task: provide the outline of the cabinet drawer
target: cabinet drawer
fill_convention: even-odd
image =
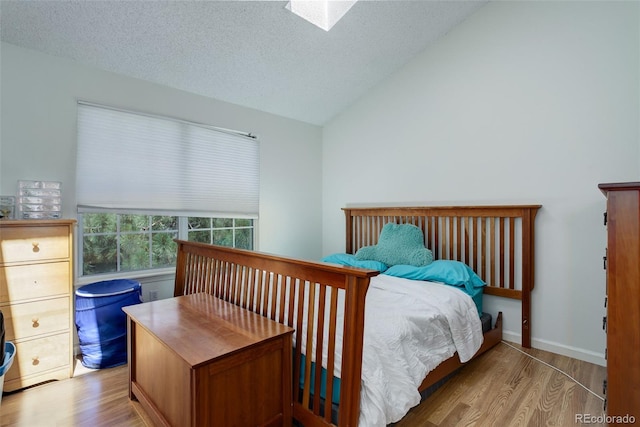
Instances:
[[[5,381],[9,381],[22,377],[39,374],[43,372],[65,366],[69,366],[70,362],[69,332],[57,335],[16,343],[16,355],[12,366],[5,375]]]
[[[11,266],[0,268],[0,302],[5,302],[10,301],[13,303],[28,299],[38,298],[56,295],[68,295],[70,292],[70,285],[71,281],[70,272],[70,266],[68,261],[62,262]]]
[[[69,297],[63,297],[54,299],[32,302],[7,306],[0,306],[5,318],[6,339],[12,341],[18,339],[23,339],[43,334],[53,333],[59,331],[69,331],[70,323],[70,304]]]
[[[0,263],[23,262],[46,260],[64,258],[70,258],[70,252],[69,236],[70,230],[68,226],[50,226],[46,227],[25,226],[21,227],[4,227],[0,229]]]

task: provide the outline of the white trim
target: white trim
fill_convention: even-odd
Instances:
[[[598,353],[588,350],[542,339],[532,338],[532,347],[538,349],[584,361],[602,366],[606,366],[606,361],[604,353]],[[521,344],[521,334],[515,332],[503,330],[503,340],[519,344]]]
[[[135,280],[147,278],[155,278],[159,279],[163,276],[175,276],[175,267],[171,268],[167,268],[151,270],[146,270],[126,272],[113,273],[79,276],[75,284],[76,288],[84,285],[101,281],[120,279],[126,278]]]

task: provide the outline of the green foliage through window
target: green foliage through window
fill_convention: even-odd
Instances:
[[[196,217],[160,216],[135,214],[101,213],[85,213],[80,215],[81,266],[82,264],[82,276],[111,273],[158,269],[175,266],[177,248],[174,239],[178,238],[187,240],[253,250],[254,232],[254,220],[249,219]]]

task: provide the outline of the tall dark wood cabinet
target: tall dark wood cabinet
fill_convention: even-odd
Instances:
[[[605,328],[607,336],[607,350],[606,411],[611,425],[615,425],[617,417],[632,416],[640,422],[640,182],[600,184],[599,188],[607,198],[605,220],[607,231],[607,249],[605,261],[607,285]]]

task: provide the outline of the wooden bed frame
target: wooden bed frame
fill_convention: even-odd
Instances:
[[[279,322],[295,328],[294,342],[301,343],[303,322],[310,326],[305,339],[306,348],[315,351],[315,360],[321,360],[324,348],[327,356],[326,396],[332,396],[334,385],[332,380],[336,361],[334,356],[337,332],[341,327],[343,337],[340,394],[337,416],[337,426],[357,426],[359,417],[365,300],[370,278],[377,275],[377,271],[295,259],[257,252],[177,240],[178,252],[174,296],[206,292]],[[425,245],[432,250],[435,259],[459,260],[468,264],[487,282],[486,294],[522,300],[522,346],[530,347],[530,293],[533,288],[534,270],[534,221],[539,205],[511,205],[506,206],[392,207],[360,207],[344,208],[346,219],[346,253],[355,253],[359,247],[376,244],[382,226],[388,222],[409,223],[419,226],[425,235]],[[321,396],[321,369],[312,369],[312,357],[303,358],[299,344],[293,349],[293,417],[306,427],[335,425],[330,404],[325,405]],[[418,389],[422,391],[461,367],[457,353],[430,373]],[[475,358],[502,340],[502,320],[499,312],[494,328],[484,334],[484,343]],[[344,310],[344,323],[340,324],[336,321],[338,310]],[[338,299],[338,292],[344,292],[344,299]],[[303,385],[298,384],[298,378],[304,378]]]

